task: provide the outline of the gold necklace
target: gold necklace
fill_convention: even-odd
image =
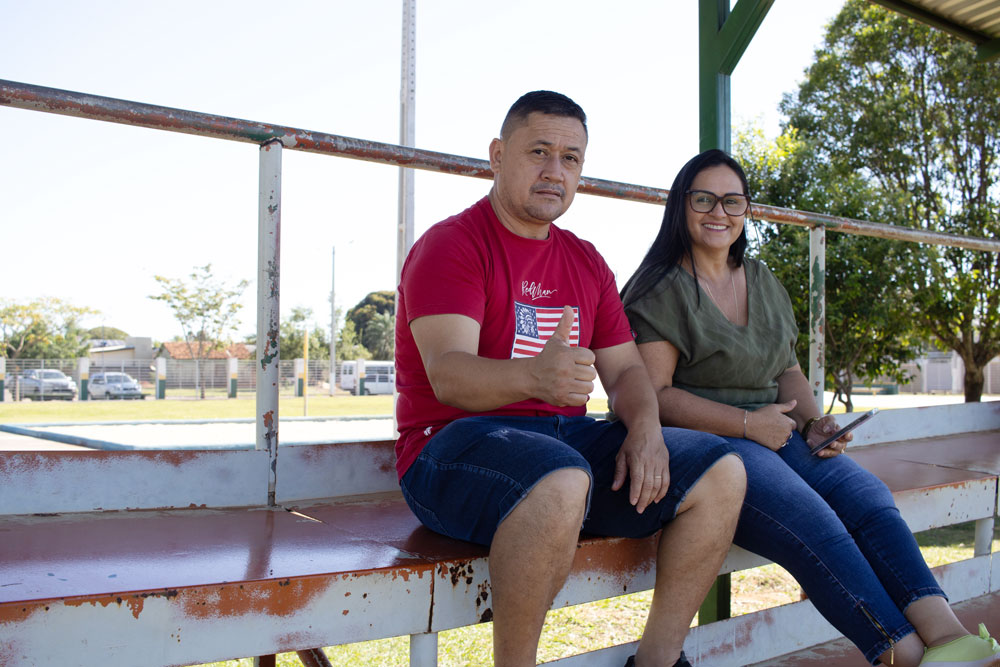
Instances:
[[[740,311],[739,306],[733,273],[734,273],[731,269],[730,274],[731,284],[736,312],[735,313],[735,323],[739,324],[740,321],[739,316]],[[719,307],[720,311],[725,315],[725,313],[721,307],[721,302],[715,298],[713,293],[708,283],[703,280],[699,277],[698,280],[707,290],[711,298]]]

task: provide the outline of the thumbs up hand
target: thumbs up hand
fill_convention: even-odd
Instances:
[[[559,341],[564,345],[569,347],[572,334],[572,328],[575,318],[575,313],[571,306],[565,305],[563,311],[561,318],[548,342]]]
[[[536,397],[552,405],[559,406],[574,406],[585,405],[595,387],[593,382],[597,375],[594,367],[595,355],[590,349],[570,346],[570,342],[575,314],[572,308],[566,304],[560,320],[551,336],[540,353],[532,359],[531,374],[536,384]]]

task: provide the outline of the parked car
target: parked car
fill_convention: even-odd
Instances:
[[[35,400],[72,400],[76,397],[77,389],[74,381],[61,371],[54,369],[31,369],[23,372],[18,379],[20,397]]]
[[[94,374],[90,379],[88,390],[89,398],[118,399],[144,399],[139,382],[124,372],[104,372]]]

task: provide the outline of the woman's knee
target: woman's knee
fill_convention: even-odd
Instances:
[[[727,454],[716,461],[705,473],[692,490],[690,496],[700,495],[713,497],[721,501],[729,501],[737,503],[741,503],[745,495],[747,482],[746,473],[742,459],[737,454]]]

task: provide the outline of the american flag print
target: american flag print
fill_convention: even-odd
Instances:
[[[563,307],[538,307],[523,303],[515,302],[515,336],[511,354],[511,358],[520,358],[537,356],[555,330],[563,314]],[[574,317],[569,342],[570,346],[579,346],[579,311],[578,307],[573,307]]]

